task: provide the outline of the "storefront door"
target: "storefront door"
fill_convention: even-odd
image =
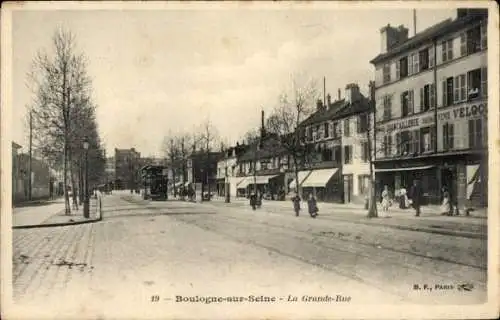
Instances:
[[[353,175],[351,174],[347,175],[345,175],[343,176],[344,186],[344,203],[348,203],[351,202],[353,189]]]

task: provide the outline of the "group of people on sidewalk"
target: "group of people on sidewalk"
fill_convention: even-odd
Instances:
[[[400,209],[406,209],[410,207],[414,208],[416,217],[419,217],[421,213],[421,208],[423,200],[423,192],[419,180],[414,180],[413,185],[408,193],[405,187],[402,187],[395,196],[398,200]],[[442,215],[450,216],[459,214],[457,207],[454,202],[450,192],[446,186],[443,186],[442,190],[443,198],[441,202],[440,211]],[[388,214],[389,209],[393,204],[393,199],[390,191],[387,185],[385,185],[381,197],[381,202],[382,212],[381,216],[385,217],[389,217]]]

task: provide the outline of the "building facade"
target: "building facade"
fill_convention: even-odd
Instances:
[[[209,152],[199,151],[191,154],[188,159],[186,164],[187,178],[186,186],[190,185],[198,194],[203,190],[204,192],[217,193],[217,164],[223,157],[223,152]]]
[[[115,158],[113,157],[108,157],[107,159],[106,157],[105,172],[105,183],[114,183],[114,182],[116,178],[116,167]]]
[[[487,193],[487,53],[487,10],[469,9],[458,9],[456,18],[443,21],[409,38],[407,29],[402,26],[396,28],[389,25],[381,29],[382,48],[380,54],[371,61],[375,68],[376,132],[376,175],[379,182],[378,191],[386,184],[393,191],[403,187],[409,188],[415,180],[419,180],[425,192],[424,201],[428,203],[440,203],[442,186],[448,188],[460,208],[486,205]]]
[[[139,186],[140,178],[139,170],[140,168],[140,153],[135,150],[135,148],[127,149],[119,149],[115,148],[115,189],[121,190],[126,189],[134,189]]]
[[[342,100],[339,93],[339,99],[332,103],[329,94],[325,105],[319,100],[316,112],[303,122],[301,126],[305,131],[305,141],[312,146],[309,158],[299,173],[299,185],[305,195],[313,193],[319,201],[348,202],[362,202],[368,191],[369,174],[368,137],[367,132],[370,128],[370,108],[369,99],[362,95],[357,84],[348,84],[345,89],[345,96]],[[291,191],[295,188],[295,177],[290,184]]]

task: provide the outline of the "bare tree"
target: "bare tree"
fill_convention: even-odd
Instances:
[[[296,181],[299,181],[298,177],[298,173],[300,169],[305,163],[308,152],[308,147],[305,141],[305,133],[300,126],[303,121],[314,112],[314,103],[317,98],[317,92],[315,82],[311,81],[302,86],[298,85],[296,79],[292,79],[292,88],[290,93],[283,93],[280,99],[280,103],[273,111],[267,122],[267,130],[271,133],[277,136],[282,146],[290,156],[293,163],[293,168]],[[295,190],[297,193],[302,194],[298,183],[296,183]]]
[[[33,61],[32,69],[28,75],[29,84],[34,94],[34,99],[31,109],[34,127],[36,143],[39,151],[47,158],[55,160],[59,158],[61,153],[63,154],[63,163],[65,194],[65,213],[71,213],[67,189],[68,167],[72,162],[71,138],[74,124],[80,120],[75,112],[79,107],[88,105],[90,98],[91,83],[87,73],[87,64],[83,53],[76,53],[75,46],[75,36],[70,32],[60,28],[53,34],[53,53],[40,50]]]
[[[217,145],[218,145],[220,141],[220,137],[218,132],[216,128],[210,120],[209,118],[202,123],[199,137],[203,152],[205,153],[204,178],[204,183],[202,183],[202,198],[203,200],[204,187],[206,183],[208,186],[208,198],[210,201],[211,184],[210,177],[215,169],[211,165],[212,161],[214,160],[212,152],[217,149]]]
[[[258,142],[260,137],[260,132],[258,128],[252,128],[245,133],[243,137],[243,141],[248,145],[253,145],[253,144]]]

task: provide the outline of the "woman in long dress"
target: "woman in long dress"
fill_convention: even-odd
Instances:
[[[382,216],[384,217],[388,217],[388,210],[390,206],[391,202],[390,193],[387,185],[385,185],[382,194],[381,193],[382,199],[381,203],[382,209]]]
[[[440,210],[441,211],[441,215],[450,215],[451,211],[452,213],[450,199],[450,194],[445,186],[442,189],[443,194],[443,198]]]

